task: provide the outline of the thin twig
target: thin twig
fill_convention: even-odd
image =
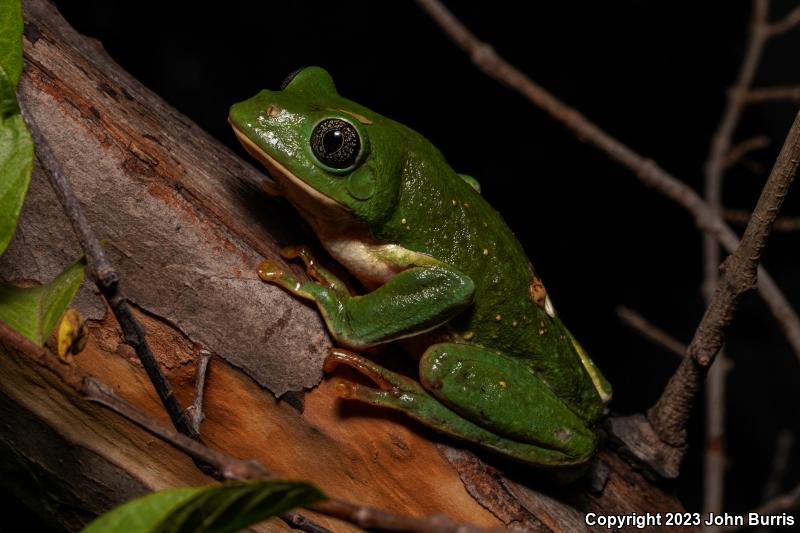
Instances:
[[[789,492],[778,496],[762,504],[745,514],[747,516],[752,513],[762,516],[770,516],[792,511],[800,507],[800,483]],[[727,533],[739,531],[747,527],[746,525],[743,526],[729,526],[721,529]],[[746,518],[743,523],[747,524]]]
[[[86,400],[107,407],[155,436],[177,448],[195,460],[205,462],[218,470],[224,479],[252,479],[269,476],[269,472],[256,462],[235,459],[222,452],[209,448],[201,443],[182,434],[171,428],[158,422],[154,419],[115,394],[112,389],[94,377],[86,375],[80,393]]]
[[[762,135],[753,137],[740,142],[730,148],[725,158],[725,166],[730,167],[739,162],[746,154],[769,146],[771,140],[767,137]]]
[[[196,364],[195,389],[195,394],[193,403],[187,409],[190,420],[195,433],[200,434],[200,426],[205,417],[203,410],[203,402],[206,378],[207,370],[211,357],[211,353],[204,349],[199,352]]]
[[[614,160],[631,170],[647,186],[654,188],[686,209],[692,214],[699,230],[713,234],[730,254],[737,248],[739,241],[738,236],[724,221],[694,190],[657,165],[653,160],[644,157],[604,131],[576,110],[566,105],[502,58],[487,44],[479,40],[437,0],[415,0],[423,9],[459,47],[467,53],[478,68],[491,77],[517,91],[538,107],[545,111],[582,139],[592,144]],[[800,319],[776,283],[763,267],[759,267],[758,276],[759,292],[786,336],[796,355],[800,360]]]
[[[163,424],[118,396],[111,387],[75,366],[64,364],[47,348],[36,345],[0,321],[0,344],[9,350],[32,361],[50,372],[86,400],[107,408],[179,450],[199,462],[211,465],[227,479],[244,480],[271,477],[271,473],[256,460],[240,460],[188,437]],[[397,515],[383,510],[350,503],[339,499],[332,498],[309,507],[314,511],[350,522],[360,527],[394,531],[470,533],[480,533],[490,531],[476,526],[456,523],[440,514],[419,518]],[[308,532],[319,533],[329,531],[298,513],[288,513],[284,518],[288,523],[293,524]]]
[[[789,30],[799,23],[800,23],[800,7],[796,7],[781,19],[771,24],[767,27],[767,31],[770,37],[783,33]]]
[[[795,102],[800,101],[800,87],[796,86],[777,86],[775,87],[764,87],[751,89],[745,94],[745,98],[748,103],[759,103],[773,101],[786,101]]]
[[[782,429],[777,433],[770,474],[766,481],[762,490],[762,502],[769,502],[780,495],[784,474],[789,464],[791,457],[791,453],[794,442],[794,436],[792,432],[786,429]],[[761,526],[753,530],[753,533],[770,533],[773,528],[766,526]]]
[[[618,316],[621,320],[625,324],[636,331],[648,340],[666,349],[680,358],[685,357],[687,350],[687,346],[647,320],[637,312],[629,308],[620,305],[616,310]]]
[[[794,435],[789,429],[781,429],[776,436],[775,449],[772,460],[771,470],[762,492],[762,500],[768,501],[780,493],[783,477],[789,465],[792,450],[794,443]]]
[[[778,232],[793,232],[800,231],[800,217],[778,217],[773,226],[773,231]],[[724,211],[723,215],[726,220],[734,224],[745,227],[749,220],[751,215],[748,211],[742,210],[733,210],[729,209]]]
[[[657,402],[648,412],[648,420],[658,436],[665,443],[675,448],[684,449],[686,442],[686,425],[695,397],[716,354],[722,346],[726,331],[733,318],[741,296],[756,285],[758,264],[772,226],[795,175],[800,157],[800,113],[794,121],[757,203],[753,215],[735,252],[726,259],[721,268],[722,272],[718,285],[690,344],[687,357],[683,359]]]
[[[175,428],[183,434],[196,439],[198,435],[193,429],[183,409],[174,394],[171,385],[164,375],[147,341],[144,328],[133,314],[126,297],[120,288],[118,275],[106,257],[103,249],[84,215],[72,188],[50,146],[36,122],[29,113],[24,93],[20,93],[20,105],[24,119],[31,131],[36,147],[36,152],[50,180],[51,184],[71,223],[88,261],[88,268],[93,279],[110,306],[122,330],[126,343],[133,347],[148,375]]]
[[[116,395],[109,387],[96,378],[86,375],[80,392],[86,400],[104,406],[117,413],[141,428],[180,450],[200,464],[209,465],[220,474],[219,478],[244,480],[271,477],[271,473],[255,460],[240,460],[214,449],[208,447],[196,440],[190,438],[162,424]],[[283,521],[295,528],[311,533],[322,533],[330,531],[298,513],[292,512],[279,516]]]
[[[791,511],[800,507],[800,483],[787,493],[777,496],[755,508],[752,512],[762,515],[773,515]]]
[[[768,28],[769,0],[753,0],[753,11],[748,42],[736,83],[728,92],[728,100],[717,129],[713,135],[709,154],[704,168],[705,198],[709,205],[718,215],[722,213],[722,197],[724,172],[731,158],[733,137],[745,107],[745,95],[751,87],[767,41],[770,35]],[[725,467],[724,425],[725,411],[725,383],[727,371],[724,350],[720,348],[716,358],[720,361],[709,370],[706,388],[706,431],[703,494],[703,513],[721,514],[723,506]],[[718,284],[720,257],[720,248],[716,238],[706,233],[703,239],[703,261],[704,269],[703,296],[708,306]],[[706,533],[718,531],[718,526],[704,526]]]

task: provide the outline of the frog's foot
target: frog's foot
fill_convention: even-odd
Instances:
[[[307,275],[318,282],[326,286],[338,294],[349,293],[346,284],[319,263],[306,245],[292,245],[281,248],[280,252],[281,256],[286,259],[301,259],[305,266]]]
[[[338,397],[345,399],[358,400],[369,404],[397,409],[404,409],[404,405],[414,401],[412,396],[421,394],[427,396],[427,394],[419,384],[407,377],[394,373],[351,351],[334,347],[327,357],[324,364],[324,372],[331,373],[340,363],[353,368],[373,381],[379,388],[374,388],[342,380],[337,381],[335,390]],[[404,394],[409,396],[402,398]]]
[[[576,454],[536,444],[516,440],[499,435],[461,416],[431,395],[416,381],[388,370],[367,359],[347,350],[333,349],[325,361],[325,372],[331,372],[339,363],[351,367],[375,382],[377,388],[341,381],[336,384],[336,393],[340,397],[400,411],[431,428],[458,439],[479,445],[512,459],[537,466],[568,467],[585,464],[593,453],[594,445],[585,453]]]
[[[259,264],[258,271],[258,275],[262,281],[280,286],[289,292],[299,297],[311,300],[315,299],[314,294],[308,290],[308,283],[304,284],[277,262],[270,260],[264,260]]]

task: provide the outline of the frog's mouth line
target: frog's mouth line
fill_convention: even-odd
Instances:
[[[349,213],[349,209],[345,206],[311,186],[306,182],[295,175],[283,165],[268,154],[242,132],[229,117],[228,121],[240,142],[249,154],[254,157],[265,166],[279,187],[282,195],[286,196],[294,205],[304,213],[316,218],[320,212],[319,207],[323,206],[341,215]]]

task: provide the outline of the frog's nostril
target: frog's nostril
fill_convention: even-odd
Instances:
[[[281,110],[280,108],[276,106],[271,104],[267,108],[266,112],[268,116],[273,118],[277,116],[280,112]]]

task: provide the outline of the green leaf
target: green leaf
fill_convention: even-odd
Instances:
[[[16,0],[0,0],[0,255],[5,250],[12,238],[30,180],[34,151],[33,143],[29,132],[20,114],[15,92],[22,70],[22,36],[23,26],[20,2]]]
[[[299,506],[307,505],[325,498],[320,490],[308,483],[275,479],[260,479],[249,481],[229,481],[219,485],[193,488],[172,488],[153,493],[122,504],[96,519],[84,529],[83,533],[232,533]]]
[[[85,259],[80,259],[72,264],[50,283],[42,286],[23,288],[4,284],[0,284],[0,319],[15,330],[34,342],[43,345],[77,291],[84,277]]]
[[[13,236],[19,216],[30,181],[33,162],[34,149],[33,142],[21,115],[17,113],[5,119],[0,118],[0,255],[5,250]]]
[[[0,65],[6,72],[11,82],[12,87],[16,87],[23,68],[22,53],[22,44],[23,22],[20,0],[0,0]]]

